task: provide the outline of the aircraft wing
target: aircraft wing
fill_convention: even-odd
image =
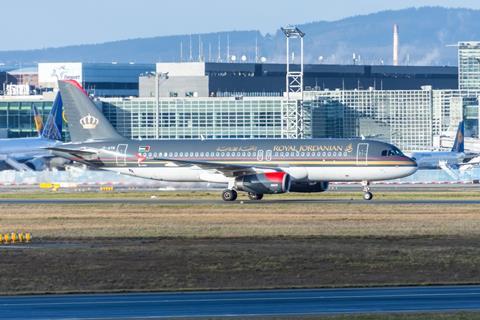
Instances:
[[[164,158],[156,158],[153,160],[161,161],[165,161],[173,163],[179,166],[197,166],[202,169],[209,170],[214,170],[219,172],[223,174],[228,177],[233,177],[264,172],[281,171],[281,169],[276,167],[256,166],[252,166],[233,164],[213,162],[204,161],[180,160]]]
[[[90,160],[93,157],[97,158],[98,154],[98,151],[94,150],[80,149],[73,149],[58,147],[50,147],[45,149],[58,153],[62,153],[72,155],[86,160]]]
[[[477,156],[472,158],[467,162],[461,163],[459,164],[460,170],[463,172],[472,169],[472,168],[480,166],[480,156]]]

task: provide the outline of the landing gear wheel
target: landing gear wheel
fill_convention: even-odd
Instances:
[[[372,199],[373,198],[373,194],[370,191],[370,189],[369,185],[370,185],[369,181],[362,181],[362,184],[364,193],[363,198],[368,201]]]
[[[263,198],[263,194],[258,194],[249,192],[248,195],[249,199],[252,200],[261,200]]]
[[[229,189],[225,189],[222,193],[222,199],[225,201],[235,201],[237,197],[237,192],[234,190]]]
[[[373,196],[374,195],[370,192],[365,192],[363,196],[364,200],[368,200],[366,201],[372,200]]]

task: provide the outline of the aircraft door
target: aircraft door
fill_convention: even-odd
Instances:
[[[257,161],[263,161],[264,159],[264,151],[262,150],[258,150],[257,153]]]
[[[271,161],[272,159],[272,150],[266,150],[265,155],[265,160],[267,161]]]
[[[356,162],[358,166],[363,165],[367,165],[368,163],[368,150],[369,144],[367,143],[359,143],[357,146],[357,153]]]
[[[127,154],[126,154],[128,146],[128,144],[118,144],[116,150],[116,162],[117,166],[126,166],[126,160]]]

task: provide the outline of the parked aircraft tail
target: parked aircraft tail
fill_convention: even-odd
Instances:
[[[52,108],[47,119],[44,127],[42,131],[41,137],[44,138],[54,140],[62,140],[62,128],[63,124],[62,111],[62,99],[60,93],[57,94],[53,103]]]
[[[37,108],[35,104],[33,104],[32,108],[35,126],[35,128],[38,134],[38,136],[40,136],[42,135],[43,125],[43,121],[42,117]]]
[[[79,83],[73,80],[64,80],[59,82],[59,86],[71,139],[72,142],[81,142],[95,140],[103,141],[124,140],[116,131],[110,123],[89,97]]]
[[[453,152],[462,153],[464,152],[464,123],[462,120],[459,124],[455,139],[454,144],[451,151]]]

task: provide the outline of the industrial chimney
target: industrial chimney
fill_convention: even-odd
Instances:
[[[399,44],[398,25],[396,24],[394,24],[393,29],[393,64],[394,66],[398,66],[398,53],[399,47],[398,49]]]

